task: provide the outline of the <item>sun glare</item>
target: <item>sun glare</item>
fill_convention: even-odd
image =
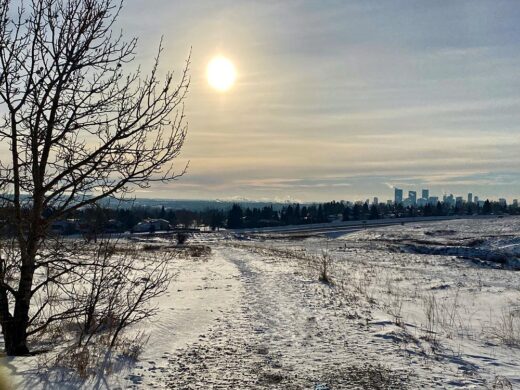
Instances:
[[[236,71],[234,66],[231,61],[224,57],[219,56],[212,59],[209,63],[207,67],[207,77],[209,85],[215,89],[222,92],[229,90],[233,85],[236,79]]]

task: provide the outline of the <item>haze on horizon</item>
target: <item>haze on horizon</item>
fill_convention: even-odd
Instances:
[[[192,85],[186,107],[190,131],[178,165],[190,160],[188,174],[172,185],[156,185],[147,192],[135,192],[138,197],[178,198],[230,198],[319,200],[360,199],[377,195],[381,200],[392,199],[392,186],[414,189],[429,188],[432,194],[473,192],[482,198],[503,196],[511,199],[520,194],[520,24],[520,3],[516,1],[448,1],[426,2],[398,1],[268,1],[200,0],[187,2],[164,0],[149,2],[127,0],[119,21],[125,36],[139,36],[138,63],[149,64],[160,39],[164,35],[163,67],[180,70],[192,46]],[[236,83],[224,93],[209,87],[205,74],[208,61],[219,55],[227,57],[237,69]]]

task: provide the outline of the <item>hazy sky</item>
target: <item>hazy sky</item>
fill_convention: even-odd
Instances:
[[[191,160],[188,174],[177,182],[141,192],[137,196],[173,198],[230,198],[318,200],[364,199],[372,195],[384,200],[393,198],[392,185],[419,190],[425,186],[435,194],[472,192],[483,197],[520,197],[520,1],[385,1],[309,1],[127,0],[120,21],[126,35],[140,37],[138,62],[147,66],[162,34],[165,45],[163,68],[180,69],[192,46],[192,86],[186,106],[189,123],[189,133],[180,162]],[[208,86],[204,72],[210,59],[220,53],[235,63],[239,77],[233,88],[225,93],[216,92]]]

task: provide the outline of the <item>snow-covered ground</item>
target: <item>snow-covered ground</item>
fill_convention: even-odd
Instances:
[[[178,259],[170,265],[176,276],[168,292],[158,303],[161,309],[158,316],[144,326],[150,338],[139,361],[133,365],[126,365],[102,380],[95,378],[84,384],[84,388],[256,389],[445,388],[520,388],[520,274],[517,270],[520,253],[520,218],[502,218],[416,223],[370,229],[342,235],[274,239],[258,236],[238,240],[227,236],[201,234],[193,240],[212,246],[210,257]],[[20,388],[60,388],[60,383],[40,382],[34,368],[35,358],[9,359],[7,366]],[[331,258],[328,272],[332,285],[318,281],[324,252]]]

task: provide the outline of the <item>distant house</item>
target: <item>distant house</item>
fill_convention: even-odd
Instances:
[[[162,219],[145,219],[137,224],[133,229],[134,232],[153,232],[160,231],[171,230],[171,226],[169,221]]]
[[[51,232],[55,234],[64,235],[77,233],[79,229],[79,224],[78,220],[74,219],[69,219],[65,220],[58,220],[53,222],[51,226]]]
[[[109,233],[115,233],[120,232],[124,230],[124,224],[120,221],[114,219],[110,219],[106,224],[104,230],[104,232]]]

